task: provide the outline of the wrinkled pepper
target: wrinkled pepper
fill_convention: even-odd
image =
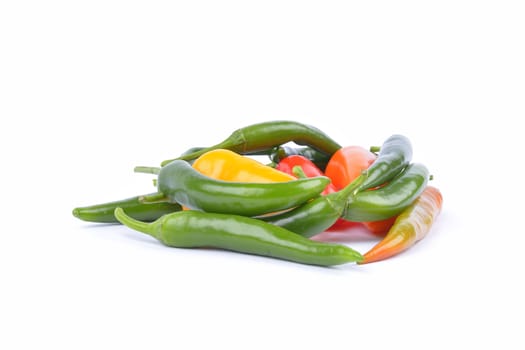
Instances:
[[[441,192],[436,188],[428,185],[418,198],[406,209],[399,215],[385,237],[377,244],[364,254],[364,259],[361,264],[369,263],[386,259],[402,252],[411,247],[427,235],[441,210],[443,198]]]

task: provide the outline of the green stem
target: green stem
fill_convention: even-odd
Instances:
[[[137,166],[136,166],[134,169],[134,172],[139,173],[153,174],[158,175],[160,171],[160,168],[158,167]]]
[[[380,152],[381,148],[381,146],[371,146],[370,149],[371,152],[376,153]]]
[[[338,201],[346,201],[349,197],[354,196],[359,192],[361,184],[365,181],[366,177],[367,176],[361,175],[360,175],[353,181],[344,188],[338,192],[334,193],[335,200]]]
[[[297,165],[292,168],[293,175],[294,174],[297,178],[301,179],[302,178],[308,178],[308,177],[305,173],[301,166]]]
[[[127,215],[121,207],[117,207],[114,212],[114,216],[119,222],[128,227],[138,231],[152,236],[156,238],[156,234],[153,228],[154,228],[153,224],[140,221],[133,218]]]

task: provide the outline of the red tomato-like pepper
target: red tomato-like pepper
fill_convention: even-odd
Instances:
[[[340,149],[333,154],[329,161],[325,170],[325,175],[329,177],[336,188],[341,189],[343,188],[354,180],[375,161],[376,155],[371,151],[360,146],[348,146]]]
[[[329,161],[324,174],[329,177],[336,188],[341,189],[353,181],[374,162],[377,157],[374,153],[367,149],[360,146],[347,146],[336,151]],[[392,226],[395,220],[395,217],[383,220],[371,222],[366,222],[360,223],[364,226],[371,232],[378,235],[386,234]],[[331,227],[336,229],[344,228],[359,224],[346,221],[341,219],[337,224]]]

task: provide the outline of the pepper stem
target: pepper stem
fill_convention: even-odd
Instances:
[[[365,180],[367,176],[361,175],[360,175],[353,181],[344,188],[338,192],[334,193],[334,196],[336,200],[341,200],[346,201],[349,197],[354,196],[359,192],[361,185]]]
[[[157,238],[156,233],[154,229],[154,223],[148,223],[137,220],[127,215],[122,208],[118,207],[114,211],[114,215],[117,220],[122,224],[130,228]]]
[[[371,146],[370,149],[371,152],[376,153],[380,152],[381,148],[381,146]]]
[[[297,165],[296,165],[292,167],[292,172],[297,178],[301,179],[302,178],[308,178],[308,177],[305,173],[301,166]]]
[[[160,171],[160,168],[158,167],[137,166],[136,166],[134,169],[134,172],[139,173],[153,174],[158,175]]]

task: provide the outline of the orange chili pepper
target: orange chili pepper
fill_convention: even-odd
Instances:
[[[436,188],[431,186],[427,186],[420,196],[405,210],[399,215],[385,237],[364,255],[364,260],[359,264],[364,264],[373,262],[383,260],[398,254],[414,245],[417,242],[425,237],[430,230],[442,207],[442,193]]]

